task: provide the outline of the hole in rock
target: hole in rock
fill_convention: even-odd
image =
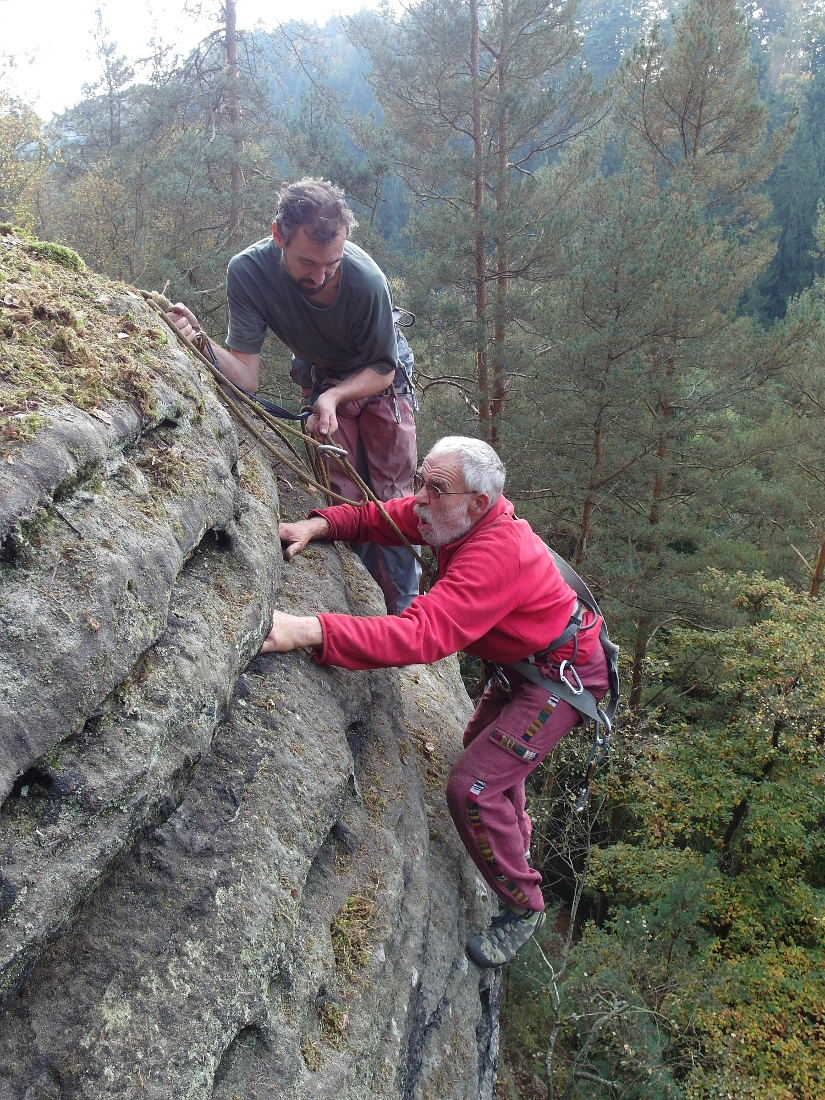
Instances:
[[[56,788],[56,778],[49,770],[35,765],[18,777],[14,784],[10,797],[40,799],[51,797]]]
[[[249,1092],[238,1093],[237,1089],[249,1086],[268,1060],[271,1050],[266,1035],[258,1026],[252,1025],[241,1029],[224,1053],[215,1075],[213,1088],[215,1098],[230,1100],[235,1096],[241,1095],[248,1096]]]

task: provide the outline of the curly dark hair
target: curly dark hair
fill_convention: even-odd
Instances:
[[[344,191],[330,182],[310,177],[306,177],[295,183],[285,183],[279,192],[275,223],[284,243],[288,244],[296,229],[303,225],[308,237],[319,244],[327,244],[339,234],[343,225],[347,234],[358,224],[353,213],[346,203]]]

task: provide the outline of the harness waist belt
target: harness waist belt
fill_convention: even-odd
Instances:
[[[570,705],[584,717],[593,720],[609,732],[618,706],[620,691],[618,672],[618,658],[619,648],[610,640],[605,622],[597,603],[586,583],[567,561],[545,544],[547,550],[563,579],[575,593],[580,603],[602,619],[599,638],[607,660],[609,695],[607,703],[602,707],[598,705],[593,695],[584,688],[578,690],[566,682],[562,677],[557,681],[542,676],[535,664],[536,656],[540,657],[552,652],[574,638],[581,627],[581,613],[577,607],[562,634],[543,650],[527,659],[508,665],[530,681],[545,688]]]

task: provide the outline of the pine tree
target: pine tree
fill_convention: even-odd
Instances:
[[[799,114],[792,142],[768,185],[774,212],[772,222],[778,229],[778,248],[769,268],[757,285],[748,305],[767,323],[784,315],[789,299],[812,285],[814,277],[825,272],[822,257],[816,253],[814,235],[818,203],[825,195],[825,70],[818,69],[798,84],[801,89]]]
[[[396,168],[412,198],[413,212],[408,233],[425,259],[409,267],[409,283],[419,286],[421,308],[449,338],[451,362],[441,368],[444,384],[459,387],[476,409],[481,432],[495,442],[501,437],[508,377],[513,365],[508,340],[520,307],[512,289],[545,260],[528,213],[534,170],[561,144],[593,125],[599,105],[588,76],[570,65],[578,47],[574,5],[555,6],[544,0],[499,0],[483,5],[462,0],[422,0],[395,18],[386,13],[364,13],[346,23],[350,37],[371,59],[370,81],[388,127],[397,139]],[[457,347],[474,358],[474,373],[469,377],[456,361]],[[472,302],[472,316],[466,314],[466,301]]]
[[[40,232],[73,245],[96,267],[116,277],[161,289],[169,281],[169,294],[192,302],[202,322],[218,312],[222,328],[224,307],[223,280],[227,261],[242,243],[266,234],[271,225],[272,193],[276,185],[269,174],[273,143],[280,121],[270,101],[269,73],[259,40],[236,30],[231,3],[224,10],[224,20],[185,59],[168,64],[164,56],[156,57],[150,82],[137,85],[103,30],[97,44],[102,71],[99,83],[87,89],[89,96],[58,121],[58,143],[64,167],[53,174]]]
[[[735,320],[738,299],[769,258],[769,239],[762,226],[768,208],[757,187],[768,177],[790,135],[784,129],[769,137],[766,108],[756,95],[755,72],[748,59],[748,34],[740,12],[732,0],[690,0],[675,22],[672,43],[664,42],[657,31],[633,53],[618,75],[617,109],[626,138],[626,161],[637,175],[641,203],[662,202],[655,224],[664,225],[662,245],[644,269],[656,275],[653,302],[665,304],[660,324],[640,351],[639,368],[647,389],[638,406],[644,411],[635,449],[646,457],[632,469],[643,477],[636,490],[610,485],[645,524],[635,534],[630,605],[634,606],[635,632],[631,703],[639,704],[643,682],[643,663],[649,638],[661,617],[685,611],[679,578],[685,576],[685,547],[696,566],[696,522],[711,524],[715,508],[701,482],[710,472],[701,460],[716,429],[713,421],[735,406],[736,392],[745,392],[759,377],[751,372],[762,356],[759,338],[747,323]]]

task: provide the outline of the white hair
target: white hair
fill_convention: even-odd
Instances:
[[[455,436],[447,436],[439,440],[430,451],[428,457],[443,457],[447,455],[455,455],[459,458],[465,485],[468,491],[487,494],[491,505],[496,503],[502,493],[504,487],[506,471],[503,463],[492,447],[484,441],[469,437]]]

